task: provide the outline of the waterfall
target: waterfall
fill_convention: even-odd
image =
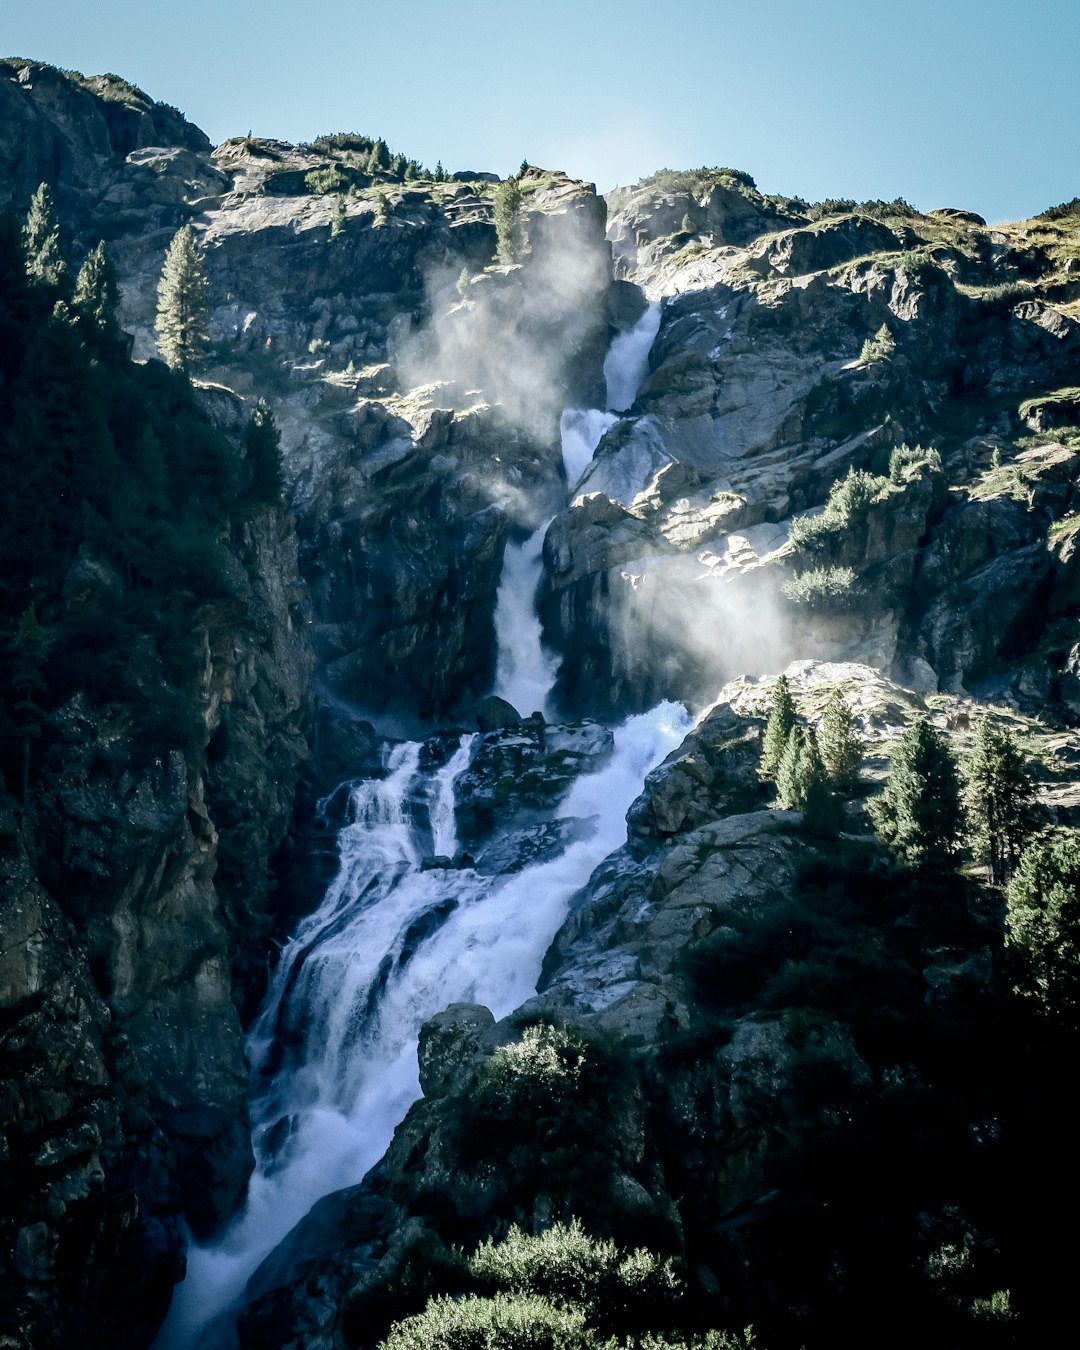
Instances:
[[[659,329],[661,314],[659,302],[652,302],[633,328],[617,336],[611,344],[604,365],[604,373],[607,385],[607,408],[617,412],[625,412],[632,406],[648,370],[649,353]]]
[[[549,520],[521,543],[507,542],[497,595],[495,614],[497,653],[495,693],[509,702],[525,717],[535,711],[548,714],[547,702],[558,670],[558,658],[541,645],[541,622],[535,608],[535,597],[542,573],[542,547]]]
[[[245,1207],[218,1243],[189,1249],[187,1279],[178,1288],[155,1350],[235,1345],[232,1315],[253,1272],[319,1198],[359,1181],[386,1151],[395,1128],[420,1094],[416,1045],[422,1023],[454,1001],[481,1002],[500,1019],[533,995],[547,948],[596,866],[626,841],[625,815],[649,771],[683,739],[691,720],[681,706],[664,703],[615,729],[613,754],[601,769],[578,778],[555,815],[583,823],[563,852],[506,875],[486,875],[471,867],[422,869],[425,855],[456,855],[455,786],[469,764],[476,736],[465,736],[440,769],[423,769],[421,743],[407,742],[387,746],[380,775],[344,784],[319,807],[326,821],[343,794],[348,807],[337,837],[339,868],[318,909],[302,920],[284,949],[247,1044],[253,1083],[251,1107],[256,1164]],[[541,645],[535,602],[546,523],[522,543],[508,544],[496,608],[497,691],[524,713],[545,708],[557,667]],[[634,396],[647,360],[643,321],[615,341],[605,367],[611,406]],[[584,468],[614,415],[593,409],[563,415],[563,456]]]

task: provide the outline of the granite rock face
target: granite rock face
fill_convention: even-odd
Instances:
[[[132,735],[130,709],[120,702],[92,712],[79,695],[52,715],[49,756],[31,798],[19,810],[6,798],[2,903],[5,1020],[0,1045],[5,1087],[0,1114],[5,1162],[3,1240],[4,1331],[14,1345],[146,1345],[167,1308],[173,1283],[182,1275],[186,1225],[205,1237],[219,1228],[243,1198],[252,1161],[247,1112],[248,1080],[237,1004],[258,991],[274,909],[269,898],[270,860],[290,827],[298,783],[307,763],[312,659],[304,592],[297,579],[295,526],[286,512],[266,509],[245,523],[233,544],[236,573],[246,581],[234,601],[205,607],[195,637],[202,649],[187,696],[202,720],[204,752],[161,751]]]

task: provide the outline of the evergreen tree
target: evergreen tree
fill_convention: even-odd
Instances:
[[[441,183],[446,181],[448,176],[446,171],[443,166],[441,160],[438,160],[435,167],[434,174],[434,181]]]
[[[170,368],[190,371],[201,366],[207,340],[208,300],[203,255],[190,225],[185,225],[175,234],[166,254],[158,288],[156,328],[159,350]]]
[[[340,193],[335,195],[330,214],[330,239],[336,238],[343,232],[347,219],[347,212],[344,195]]]
[[[1007,729],[994,729],[988,716],[983,715],[977,724],[972,751],[963,764],[963,800],[971,830],[973,850],[977,859],[988,864],[993,882],[1004,883],[1015,869],[1026,837],[1030,834],[1036,823],[1035,786],[1014,738]]]
[[[851,711],[839,690],[834,690],[827,702],[823,713],[821,725],[821,756],[829,778],[836,789],[843,794],[849,792],[857,785],[862,757],[862,745],[855,732]]]
[[[390,173],[399,182],[404,181],[406,175],[407,161],[404,153],[399,153],[393,157],[390,167]]]
[[[1072,832],[1044,836],[1029,842],[1007,887],[1007,945],[1016,963],[1017,992],[1033,1000],[1043,1013],[1065,1022],[1074,1030],[1080,1023],[1080,836]]]
[[[790,729],[783,753],[780,759],[775,777],[778,803],[784,809],[797,809],[801,806],[805,787],[805,762],[807,751],[806,735],[803,727],[795,724]]]
[[[84,335],[91,339],[112,339],[117,337],[116,311],[119,301],[119,293],[115,269],[105,250],[104,241],[100,241],[87,257],[77,275],[71,307]]]
[[[470,283],[470,278],[469,271],[467,266],[463,266],[456,282],[456,289],[460,299],[464,299],[468,292]]]
[[[900,860],[912,867],[944,872],[954,864],[963,826],[959,779],[955,763],[946,741],[927,719],[919,717],[902,736],[892,755],[890,774],[882,796],[870,804],[870,812],[880,837]]]
[[[822,759],[815,730],[793,725],[776,776],[777,795],[781,808],[802,810],[804,827],[813,834],[834,835],[840,827],[840,810]]]
[[[776,681],[773,703],[765,728],[760,771],[764,778],[775,779],[783,756],[787,747],[790,733],[795,724],[795,709],[786,675],[780,675]]]
[[[18,737],[23,747],[21,800],[26,801],[29,784],[31,743],[40,736],[45,713],[36,701],[36,696],[44,692],[45,684],[42,673],[48,651],[48,639],[31,605],[20,617],[16,633],[9,646],[14,660],[11,682],[16,698],[12,708]]]
[[[375,196],[376,209],[374,223],[377,228],[388,224],[390,216],[390,202],[385,189],[376,189]]]
[[[246,428],[244,441],[250,475],[250,498],[257,503],[275,504],[280,501],[284,484],[280,434],[270,408],[265,400],[260,399]]]
[[[66,267],[60,250],[60,232],[54,209],[51,191],[46,183],[42,182],[33,195],[23,232],[27,274],[32,280],[48,286],[61,287],[66,277]]]
[[[498,257],[504,263],[512,263],[519,260],[525,244],[524,228],[522,216],[522,195],[517,179],[511,178],[500,184],[495,191],[494,210]]]

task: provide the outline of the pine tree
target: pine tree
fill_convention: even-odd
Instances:
[[[1080,1024],[1080,839],[1075,832],[1041,837],[1030,842],[1022,853],[1007,890],[1007,944],[1017,964],[1017,992],[1033,1000],[1043,1013],[1075,1030]]]
[[[159,350],[170,368],[190,371],[201,366],[208,337],[207,327],[208,313],[207,284],[202,253],[191,226],[186,224],[175,234],[166,254],[158,288],[156,328]]]
[[[250,496],[253,501],[264,504],[275,504],[280,501],[283,490],[283,466],[280,434],[270,408],[265,400],[260,399],[246,427],[244,442],[250,471]]]
[[[790,733],[795,724],[795,709],[786,675],[780,675],[776,682],[773,703],[765,728],[760,771],[764,778],[775,779],[788,743]]]
[[[46,183],[41,182],[33,195],[23,232],[27,274],[32,280],[48,286],[61,287],[66,277],[66,265],[61,254],[59,225],[56,219],[51,191]]]
[[[463,266],[456,282],[456,289],[460,299],[464,299],[468,293],[470,282],[470,278],[469,271],[467,266]]]
[[[800,810],[803,814],[803,825],[807,831],[820,835],[835,835],[841,823],[840,809],[823,762],[814,729],[793,725],[776,776],[778,801],[782,808]]]
[[[347,221],[347,212],[344,195],[340,193],[335,195],[330,214],[330,239],[337,238],[343,231]]]
[[[522,217],[522,195],[517,179],[511,178],[500,184],[495,192],[494,211],[498,257],[504,263],[512,263],[519,260],[525,244],[524,228]]]
[[[977,724],[972,751],[963,764],[963,799],[971,829],[973,848],[976,858],[989,866],[992,880],[1002,884],[1015,869],[1025,840],[1035,826],[1035,787],[1015,740],[1007,729],[996,730],[984,714]]]
[[[105,250],[105,244],[102,240],[88,255],[77,275],[72,302],[72,307],[80,328],[88,337],[108,340],[118,336],[116,313],[119,301],[119,293],[115,269]]]
[[[851,711],[839,690],[834,690],[827,702],[822,716],[820,745],[822,759],[829,778],[838,792],[845,793],[849,792],[857,785],[862,757],[862,745],[855,732]]]
[[[945,739],[925,718],[918,718],[902,736],[892,755],[890,774],[882,796],[870,804],[870,813],[880,836],[898,858],[910,866],[935,871],[946,871],[954,864],[963,828],[959,778],[954,760]]]

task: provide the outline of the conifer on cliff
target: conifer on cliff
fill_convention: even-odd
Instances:
[[[166,254],[158,288],[156,328],[159,351],[169,367],[188,372],[202,366],[207,340],[208,299],[203,254],[190,225],[185,225],[175,234]]]

